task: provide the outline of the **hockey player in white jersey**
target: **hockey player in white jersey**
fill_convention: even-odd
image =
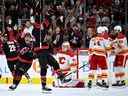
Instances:
[[[76,52],[71,49],[70,44],[68,41],[64,41],[63,45],[62,43],[62,47],[59,51],[58,49],[58,54],[57,52],[56,57],[60,65],[60,68],[63,74],[65,74],[66,78],[67,79],[71,79],[71,81],[66,83],[63,83],[63,85],[60,81],[59,83],[55,81],[55,86],[58,87],[65,87],[63,88],[68,87],[76,87],[83,88],[84,86],[84,82],[82,80],[78,80],[77,77],[77,69],[78,71],[77,66],[77,57]]]
[[[74,57],[74,53],[70,47],[70,45],[68,41],[64,42],[62,45],[62,47],[59,51],[58,49],[58,54],[56,54],[56,56],[60,65],[60,67],[64,74],[67,74],[70,70],[70,66],[72,59],[71,61],[71,57]]]
[[[111,85],[114,86],[124,86],[126,84],[125,81],[125,73],[124,69],[126,64],[126,60],[128,59],[128,53],[127,40],[125,34],[123,34],[122,29],[122,27],[118,25],[114,27],[114,35],[116,35],[116,36],[115,40],[112,41],[111,46],[113,47],[113,51],[112,51],[115,55],[115,60],[113,65],[114,69],[114,73],[116,80],[117,81],[113,84]]]
[[[105,29],[101,26],[100,25],[97,29],[97,36],[93,37],[90,42],[89,51],[89,58],[90,70],[88,78],[89,79],[88,86],[90,88],[92,87],[92,83],[95,78],[95,74],[99,68],[101,71],[101,73],[99,74],[97,74],[97,78],[96,85],[102,87],[108,88],[109,86],[108,87],[108,82],[107,77],[108,79],[108,74],[107,70],[108,72],[107,59],[106,61],[107,56],[106,53],[107,55],[106,47],[106,43],[107,45],[105,38],[104,40],[104,35]]]

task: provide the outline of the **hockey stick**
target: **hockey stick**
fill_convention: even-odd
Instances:
[[[70,75],[77,72],[82,68],[84,67],[89,63],[87,63],[83,65],[77,69],[71,72],[64,76],[64,78],[65,78]],[[54,87],[62,87],[60,82],[58,78],[56,83],[55,85],[54,83]],[[55,86],[56,85],[57,83],[57,86]],[[72,79],[71,81],[73,81]],[[63,88],[64,88],[64,87],[63,86]]]
[[[75,70],[71,72],[64,76],[66,77],[72,74],[77,72],[78,71],[82,68],[86,66],[88,63],[83,65],[82,66]]]

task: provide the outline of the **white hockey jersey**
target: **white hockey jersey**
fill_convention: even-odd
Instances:
[[[90,54],[102,55],[106,56],[107,52],[106,54],[106,48],[108,45],[108,40],[106,40],[102,37],[99,36],[92,38],[90,42],[89,49]]]
[[[128,53],[127,40],[125,36],[126,35],[124,35],[121,33],[119,33],[116,39],[112,41],[111,42],[111,46],[113,49],[116,55],[117,54],[123,54]]]

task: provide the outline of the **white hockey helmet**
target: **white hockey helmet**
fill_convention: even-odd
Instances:
[[[118,32],[117,33],[122,31],[122,27],[118,25],[114,27],[114,32]]]
[[[108,27],[104,26],[103,27],[106,33],[107,31],[107,34],[109,30]]]
[[[101,33],[105,32],[105,30],[102,26],[98,26],[100,27],[97,27],[97,33]]]

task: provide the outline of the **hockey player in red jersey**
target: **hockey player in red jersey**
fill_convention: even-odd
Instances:
[[[21,45],[20,43],[20,51],[18,55],[18,61],[16,65],[15,74],[13,76],[13,83],[9,88],[9,89],[14,90],[16,89],[20,82],[22,78],[22,77],[24,74],[25,73],[28,71],[32,64],[33,58],[34,60],[33,45],[33,39],[31,35],[27,33],[26,32],[24,39],[24,43],[23,41]]]
[[[60,67],[58,63],[54,57],[53,56],[53,42],[51,42],[51,36],[52,38],[51,34],[48,34],[48,32],[44,27],[43,29],[44,25],[43,24],[39,24],[38,28],[37,26],[35,26],[33,31],[32,34],[35,38],[34,51],[37,55],[37,59],[38,58],[41,70],[40,75],[41,75],[41,79],[42,91],[45,92],[45,91],[47,92],[52,90],[52,89],[47,87],[46,84],[47,77],[46,79],[47,71],[47,65],[50,65],[54,70],[58,77],[58,79],[59,79],[63,82],[67,82],[71,80],[65,79],[65,78],[63,73],[61,72]],[[42,25],[42,29],[41,27]]]
[[[90,88],[92,87],[92,83],[93,81],[91,80],[94,80],[96,71],[99,69],[101,69],[101,73],[99,74],[97,74],[97,80],[96,85],[102,87],[108,88],[109,87],[107,83],[108,82],[107,80],[108,74],[107,72],[108,68],[106,58],[106,54],[107,54],[105,46],[106,46],[106,41],[103,36],[105,34],[103,34],[105,30],[104,29],[102,26],[99,26],[97,29],[97,36],[93,37],[90,42],[89,49],[89,56],[90,72],[88,78],[89,78],[88,87]]]
[[[8,67],[12,74],[13,75],[14,75],[17,62],[18,62],[19,47],[19,42],[17,41],[16,36],[14,33],[13,27],[12,29],[11,26],[8,26],[6,32],[7,30],[6,34],[7,32],[7,37],[4,37],[3,44],[3,49],[6,56],[7,62]],[[31,82],[31,81],[30,77],[28,73],[26,73],[24,74],[26,78],[27,78],[29,83]]]
[[[112,51],[115,55],[116,56],[115,59],[113,66],[114,68],[114,72],[116,80],[116,83],[112,84],[112,86],[124,86],[126,84],[125,81],[125,72],[124,70],[127,58],[128,58],[128,52],[127,41],[126,37],[123,33],[122,31],[122,27],[118,25],[114,27],[114,35],[116,35],[116,37],[111,43],[112,48],[113,46],[113,51]]]
[[[18,60],[18,44],[14,35],[13,29],[12,29],[9,25],[6,29],[7,36],[3,37],[5,38],[3,41],[3,49],[6,56],[7,62],[8,67],[12,74],[13,76],[14,74],[14,72],[16,64]]]

